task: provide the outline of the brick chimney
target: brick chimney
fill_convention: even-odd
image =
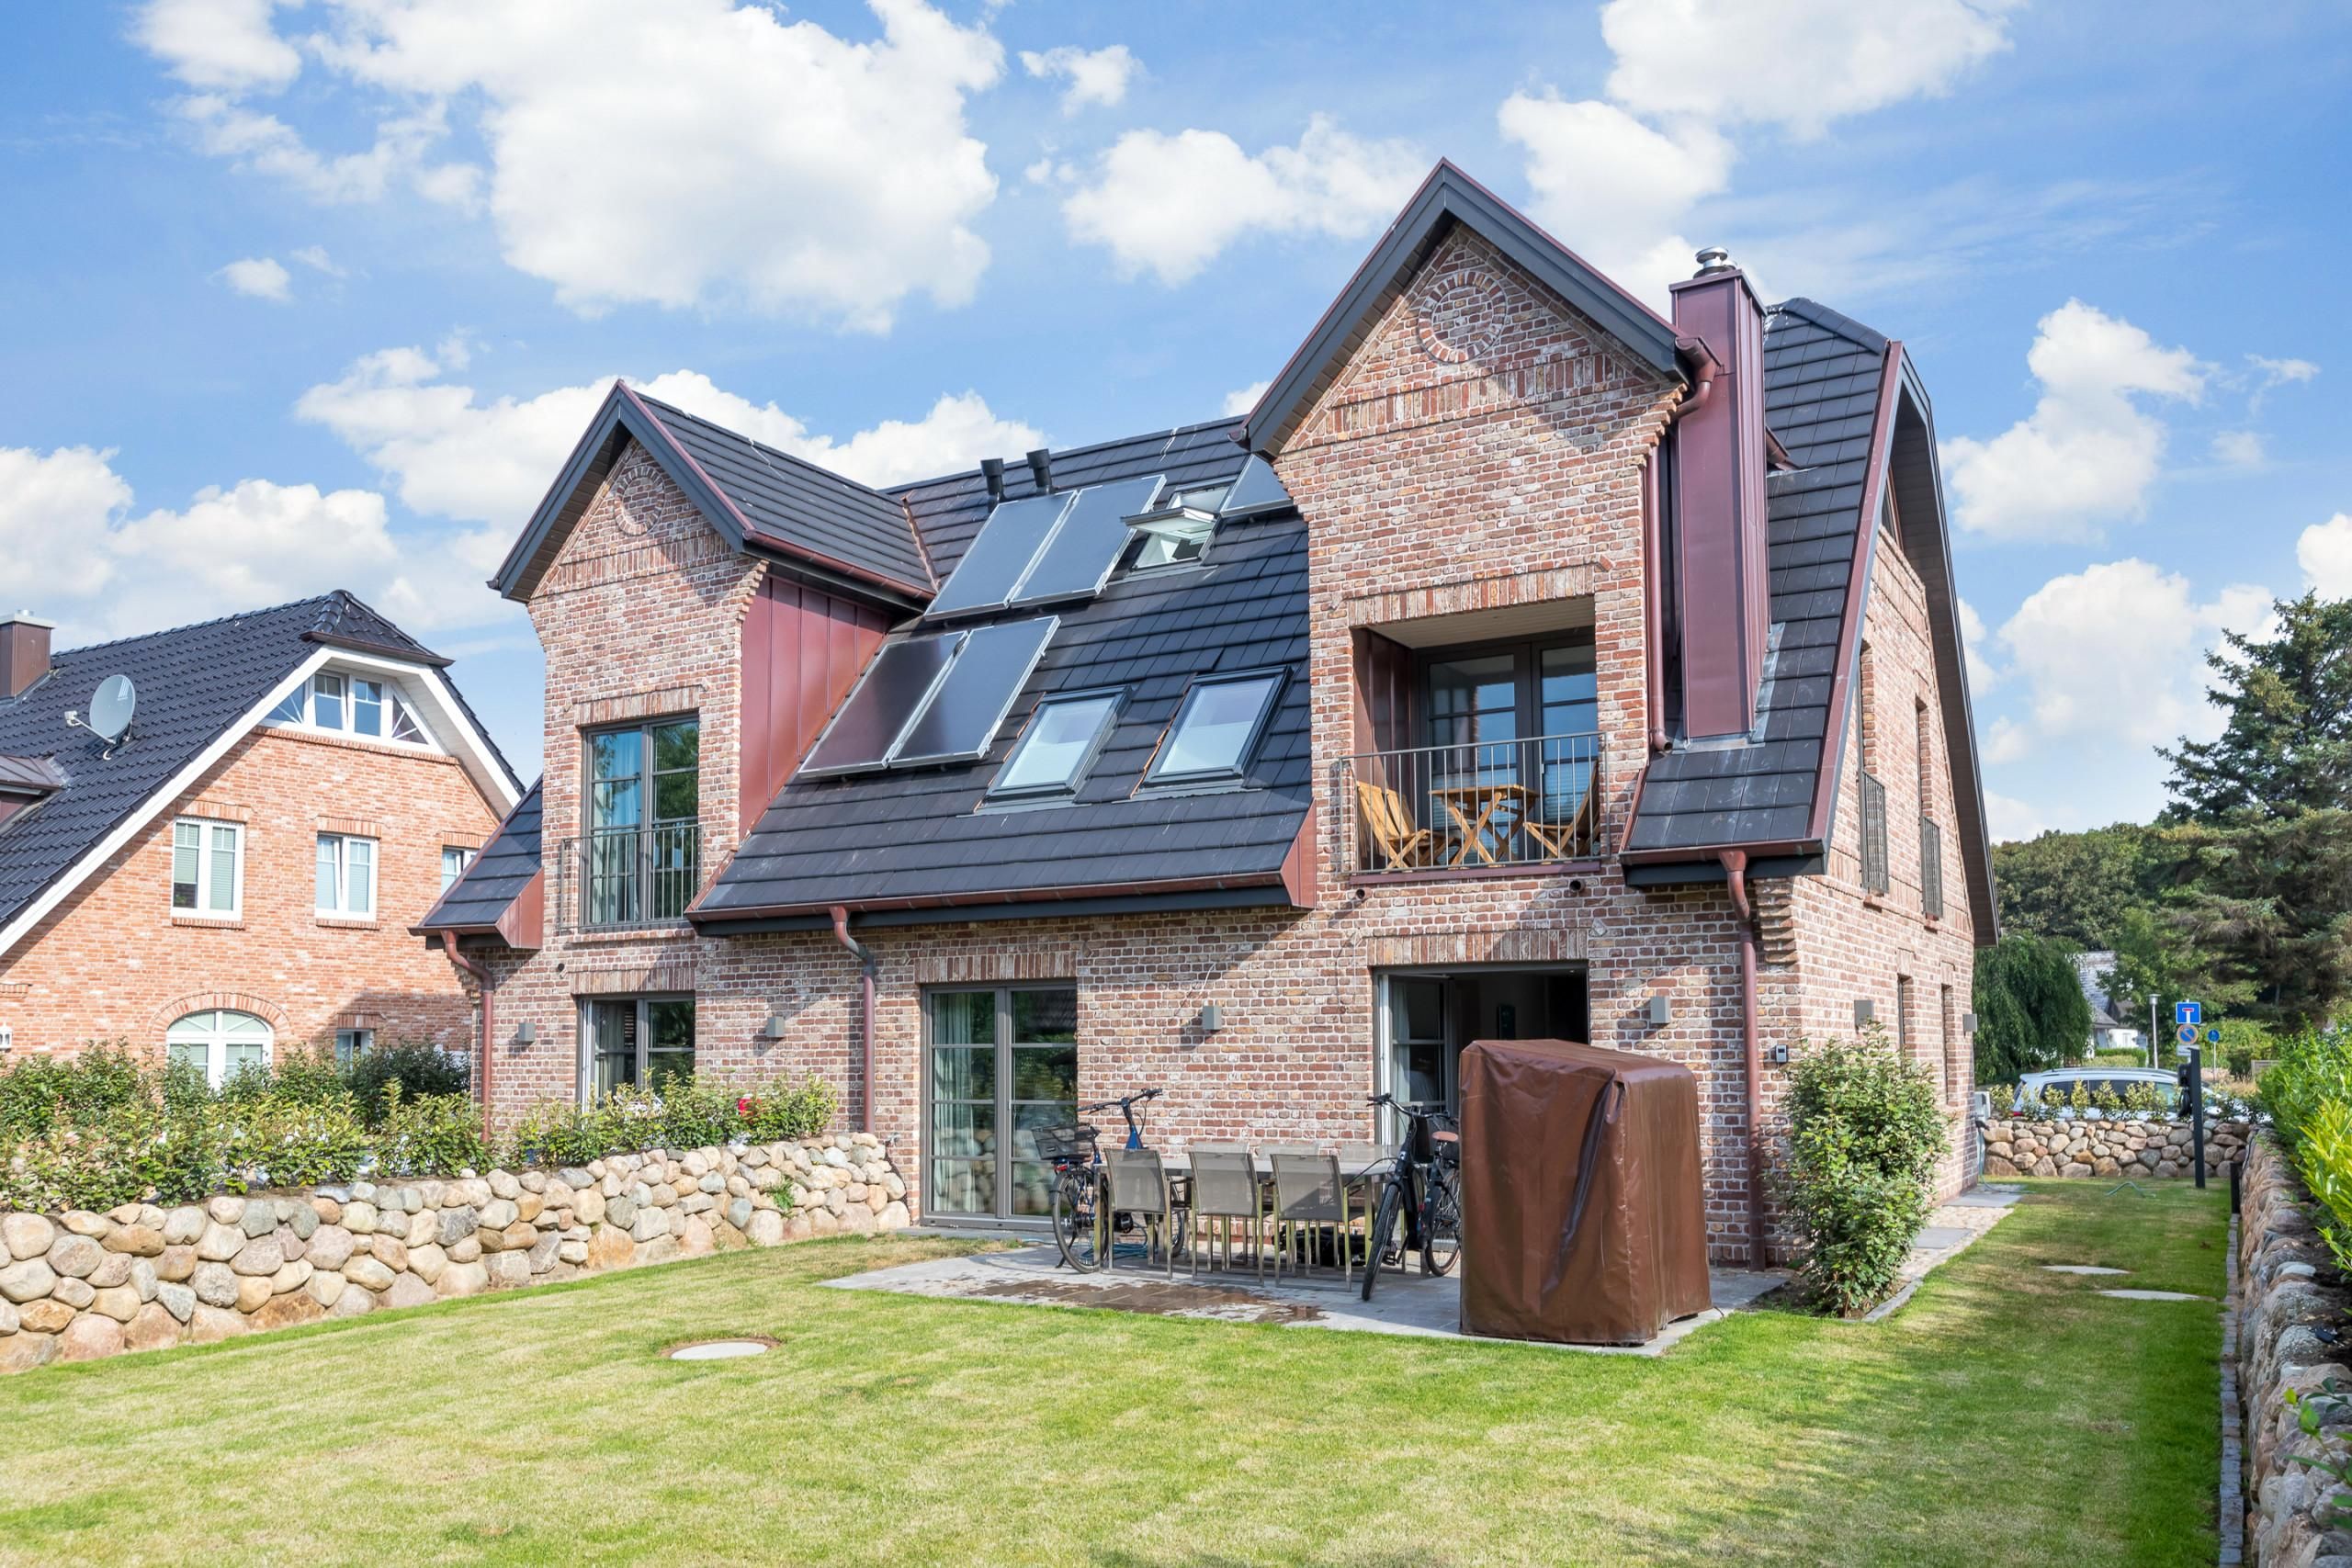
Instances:
[[[51,669],[52,623],[34,616],[28,611],[19,611],[11,615],[0,616],[0,700],[12,699],[25,691]]]
[[[1752,728],[1770,621],[1763,370],[1763,312],[1746,277],[1720,248],[1699,252],[1700,272],[1689,280],[1671,286],[1673,323],[1679,336],[1702,340],[1719,367],[1711,385],[1694,390],[1675,427],[1674,472],[1676,556],[1684,729],[1690,739],[1747,734]]]

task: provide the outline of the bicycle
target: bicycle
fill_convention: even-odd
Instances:
[[[1063,1261],[1080,1273],[1102,1269],[1120,1234],[1132,1229],[1132,1220],[1112,1224],[1108,1177],[1098,1150],[1100,1130],[1091,1122],[1082,1122],[1031,1130],[1040,1158],[1055,1168],[1052,1230]],[[1164,1095],[1165,1089],[1153,1088],[1123,1098],[1076,1107],[1080,1115],[1118,1108],[1126,1122],[1126,1148],[1146,1148],[1135,1107]],[[1182,1244],[1181,1227],[1170,1242],[1171,1251]]]
[[[1422,1274],[1434,1278],[1451,1272],[1460,1254],[1460,1137],[1442,1111],[1418,1109],[1385,1093],[1368,1098],[1371,1106],[1394,1110],[1406,1119],[1407,1126],[1378,1200],[1365,1254],[1362,1300],[1370,1301],[1382,1264],[1401,1272],[1407,1247],[1419,1250]]]

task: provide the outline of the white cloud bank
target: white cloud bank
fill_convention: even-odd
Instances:
[[[228,264],[214,276],[238,294],[276,302],[290,301],[290,274],[283,265],[270,257],[242,258]]]
[[[325,201],[379,201],[402,190],[490,216],[508,265],[552,284],[558,300],[585,314],[628,303],[698,309],[731,304],[880,331],[913,295],[952,307],[970,299],[989,252],[972,226],[998,188],[964,119],[966,99],[1001,78],[1003,51],[983,27],[963,28],[919,0],[872,0],[881,36],[855,42],[767,6],[720,0],[576,0],[561,6],[485,6],[473,0],[329,0],[298,13],[315,30],[296,44],[277,31],[269,0],[153,0],[136,17],[132,35],[191,90],[177,106],[201,148]],[[300,78],[308,57],[345,97],[388,105],[366,150],[323,153],[279,116],[255,104]],[[453,114],[481,138],[486,168],[450,152]]]
[[[2352,598],[2352,513],[2338,512],[2323,523],[2306,527],[2297,539],[2297,560],[2304,574],[2306,585],[2326,599]]]
[[[2209,371],[2187,348],[2160,346],[2142,329],[2072,299],[2041,320],[2026,360],[2041,390],[2032,413],[1988,441],[1959,436],[1943,444],[1941,453],[1961,527],[1997,538],[2081,539],[2097,537],[2105,524],[2140,516],[2159,472],[2168,436],[2165,423],[2135,400],[2143,396],[2196,403],[2203,393]]]
[[[1083,51],[1071,46],[1059,46],[1045,51],[1023,51],[1019,57],[1026,73],[1034,78],[1060,78],[1068,82],[1059,103],[1064,115],[1073,115],[1089,107],[1114,107],[1124,100],[1131,82],[1141,70],[1140,63],[1124,45],[1113,45],[1097,51]]]

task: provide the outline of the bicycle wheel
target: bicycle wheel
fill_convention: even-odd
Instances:
[[[1080,1273],[1101,1269],[1107,1251],[1106,1213],[1100,1201],[1100,1184],[1091,1168],[1064,1168],[1057,1180],[1052,1211],[1052,1229],[1063,1261]]]
[[[1391,1268],[1402,1269],[1403,1245],[1401,1231],[1404,1191],[1400,1181],[1393,1177],[1384,1187],[1366,1247],[1361,1299],[1368,1302],[1372,1298],[1379,1269],[1385,1259]]]
[[[1421,1258],[1424,1275],[1433,1277],[1444,1275],[1453,1268],[1461,1253],[1461,1213],[1458,1167],[1441,1160],[1430,1167],[1421,1218]]]

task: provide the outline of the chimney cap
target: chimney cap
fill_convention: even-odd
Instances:
[[[0,614],[0,625],[27,625],[46,629],[54,629],[56,623],[35,615],[28,609],[20,609],[11,613]]]
[[[1726,248],[1718,245],[1702,248],[1694,255],[1699,268],[1693,276],[1704,276],[1718,273],[1737,270]]]

